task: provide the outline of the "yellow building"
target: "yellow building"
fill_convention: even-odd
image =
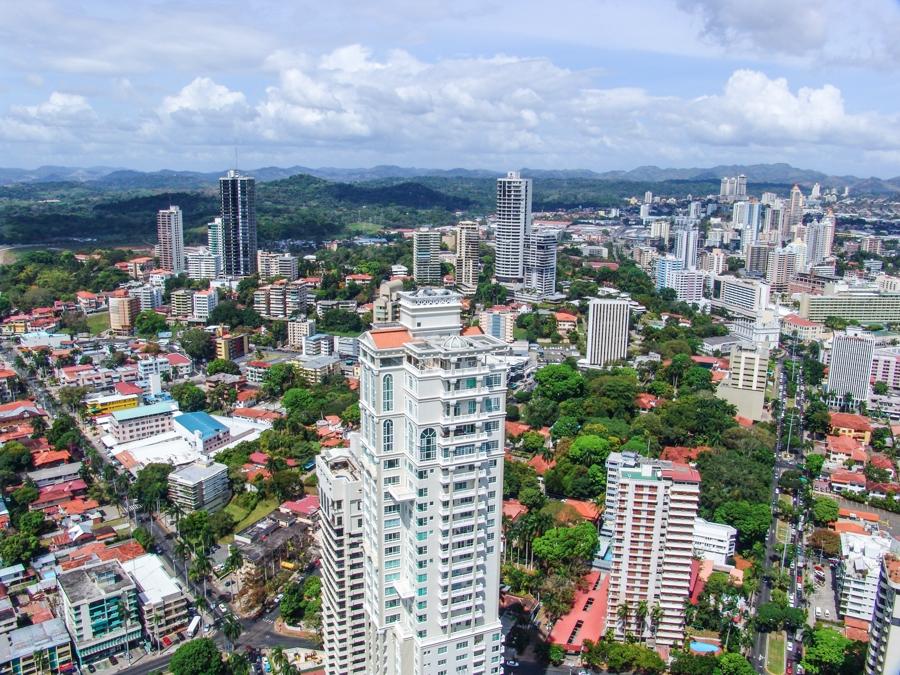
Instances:
[[[218,359],[234,360],[248,353],[249,351],[249,336],[245,333],[243,334],[224,334],[215,338],[215,354]]]
[[[108,414],[116,411],[139,407],[140,401],[138,394],[114,394],[112,395],[102,396],[86,399],[85,404],[88,413],[92,415],[99,415]]]

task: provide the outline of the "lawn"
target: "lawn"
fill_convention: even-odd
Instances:
[[[91,334],[96,335],[109,328],[109,313],[107,312],[90,314],[85,317]]]
[[[787,542],[789,534],[789,529],[786,523],[779,519],[776,524],[776,539],[779,544],[783,544]]]
[[[785,670],[785,646],[786,648],[784,633],[769,633],[767,640],[767,647],[766,670],[773,675],[783,675]]]
[[[278,500],[272,498],[260,500],[254,509],[250,512],[238,505],[234,499],[225,507],[225,511],[233,517],[237,524],[235,528],[236,533],[240,531],[264,517],[277,508],[279,504]]]
[[[344,229],[347,234],[352,235],[373,235],[381,231],[383,227],[377,224],[369,222],[354,222],[347,225]]]

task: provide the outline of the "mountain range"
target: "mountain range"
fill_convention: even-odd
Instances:
[[[537,179],[574,179],[608,181],[649,182],[678,181],[717,181],[723,176],[746,175],[750,184],[797,184],[807,188],[817,181],[824,187],[850,187],[853,191],[874,194],[894,194],[900,192],[900,176],[887,179],[872,177],[866,178],[849,175],[837,176],[813,170],[797,168],[785,163],[746,165],[722,165],[705,168],[662,168],[655,166],[643,166],[632,169],[601,172],[583,169],[567,170],[521,169],[522,175]],[[105,166],[85,167],[67,167],[50,165],[34,169],[0,168],[0,186],[27,183],[86,183],[97,189],[177,189],[186,190],[201,189],[214,186],[224,171],[208,172],[165,170],[146,172]],[[380,165],[368,168],[304,167],[262,167],[245,171],[261,182],[276,181],[300,174],[304,174],[331,181],[350,183],[390,179],[412,179],[425,177],[479,179],[499,177],[505,173],[491,170],[457,168],[448,170]]]

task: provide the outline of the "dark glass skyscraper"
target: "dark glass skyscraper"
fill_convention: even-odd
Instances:
[[[229,170],[226,176],[220,178],[220,194],[222,225],[221,236],[223,269],[226,276],[248,276],[257,273],[257,228],[255,208],[255,178],[243,176],[235,170]]]

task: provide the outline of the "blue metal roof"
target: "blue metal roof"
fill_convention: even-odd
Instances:
[[[228,430],[226,426],[218,422],[208,414],[202,411],[198,412],[185,413],[174,418],[174,421],[192,434],[200,432],[202,440],[206,440],[218,434]]]

